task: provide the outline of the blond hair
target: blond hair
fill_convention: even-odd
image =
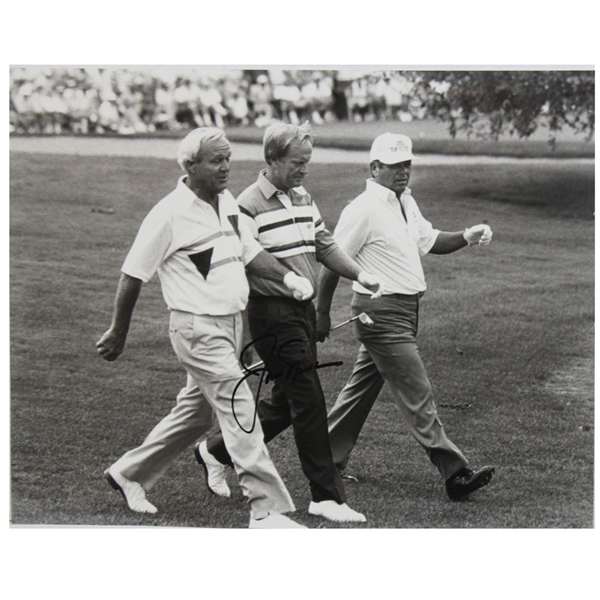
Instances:
[[[307,122],[300,126],[280,122],[276,122],[268,126],[265,132],[263,140],[263,148],[265,161],[269,166],[274,161],[286,156],[291,145],[296,142],[300,143],[307,142],[312,143],[312,139],[310,131],[310,123]]]

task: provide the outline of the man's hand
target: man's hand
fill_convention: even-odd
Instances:
[[[361,271],[357,278],[358,283],[371,292],[371,299],[376,299],[382,296],[383,290],[383,285],[378,277],[374,275],[365,271]]]
[[[127,333],[118,333],[111,328],[99,340],[96,345],[99,355],[106,360],[111,362],[117,359],[120,354],[122,354],[126,341]]]
[[[329,313],[324,313],[317,310],[316,317],[316,336],[318,342],[324,342],[329,336],[329,332],[331,328],[331,322],[330,318]]]
[[[481,224],[465,229],[463,235],[469,246],[477,245],[484,246],[489,244],[492,238],[493,233],[489,226],[484,224]]]
[[[293,292],[293,295],[296,300],[309,300],[314,294],[314,290],[310,282],[306,279],[297,275],[292,270],[284,276],[283,282],[286,287]]]

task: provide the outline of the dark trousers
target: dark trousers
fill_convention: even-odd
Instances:
[[[309,480],[313,501],[333,500],[341,504],[346,501],[343,483],[333,461],[327,426],[327,410],[323,392],[315,366],[317,361],[315,308],[311,301],[301,302],[281,297],[251,297],[248,306],[248,319],[254,348],[265,364],[264,383],[273,380],[273,387],[270,399],[260,397],[257,408],[265,442],[268,442],[291,425],[303,472]],[[232,464],[220,432],[207,440],[207,449],[221,464]],[[265,395],[263,383],[261,394]]]

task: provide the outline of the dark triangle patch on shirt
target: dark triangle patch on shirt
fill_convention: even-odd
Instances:
[[[199,272],[204,278],[206,281],[211,265],[211,261],[214,248],[213,247],[195,254],[190,254],[189,257],[196,267]]]
[[[232,226],[238,237],[240,237],[239,225],[238,220],[238,215],[228,215],[228,218]]]

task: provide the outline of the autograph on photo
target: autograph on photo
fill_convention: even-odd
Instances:
[[[344,365],[342,360],[321,364],[318,360],[306,366],[296,363],[288,363],[281,355],[286,346],[303,341],[299,339],[290,339],[279,346],[276,357],[283,362],[286,368],[282,371],[271,372],[265,366],[265,361],[261,361],[249,366],[245,364],[246,352],[252,349],[256,342],[269,339],[272,343],[270,352],[266,360],[272,358],[278,345],[276,335],[268,334],[248,343],[242,350],[240,361],[245,373],[234,389],[231,401],[233,417],[240,428],[246,433],[250,433],[254,430],[257,414],[257,408],[263,383],[268,383],[282,377],[295,381],[299,375],[306,372]],[[235,408],[236,393],[240,385],[252,376],[260,377],[255,397],[255,409],[251,428],[248,430],[243,427],[237,418]],[[330,328],[330,332],[357,320],[368,326],[374,325],[373,320],[364,312]]]
[[[255,427],[257,415],[257,407],[260,397],[262,385],[267,384],[280,378],[285,378],[295,382],[300,375],[310,371],[341,366],[344,361],[335,361],[321,364],[318,360],[313,363],[303,364],[297,362],[287,362],[283,355],[287,347],[304,341],[298,338],[288,340],[279,346],[277,338],[274,334],[267,334],[247,344],[242,350],[240,362],[245,372],[244,376],[237,383],[232,394],[231,403],[233,416],[239,427],[246,433],[251,433]],[[260,377],[255,396],[255,407],[251,429],[245,429],[236,416],[235,407],[236,394],[239,387],[248,379],[253,376]],[[252,349],[257,342],[265,342],[270,344],[270,351],[266,359],[276,358],[283,368],[277,371],[270,371],[265,365],[265,360],[249,366],[245,364],[244,358],[248,350]]]

